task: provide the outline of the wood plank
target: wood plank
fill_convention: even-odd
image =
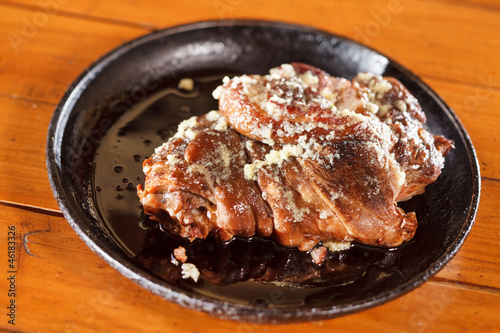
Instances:
[[[2,15],[2,23],[0,27],[0,48],[2,52],[0,58],[0,71],[2,75],[0,82],[0,93],[32,100],[38,100],[57,104],[71,82],[88,66],[109,51],[129,40],[139,36],[145,34],[148,30],[108,23],[87,20],[73,17],[11,7],[0,4],[0,11]]]
[[[494,11],[499,11],[500,9],[500,3],[496,0],[458,0],[460,1],[454,0],[436,0],[438,1],[448,3],[458,4],[465,7],[470,6],[475,6],[483,8],[487,10]]]
[[[349,37],[371,46],[397,60],[419,75],[437,77],[476,84],[481,84],[485,79],[491,87],[500,87],[499,58],[495,55],[500,52],[500,40],[498,36],[500,21],[497,17],[497,12],[483,6],[466,6],[461,3],[406,0],[378,0],[370,2],[370,6],[365,6],[363,2],[357,1],[327,2],[318,0],[306,1],[291,1],[289,6],[284,6],[278,2],[260,0],[251,2],[239,0],[235,1],[223,0],[209,1],[193,0],[185,3],[181,6],[173,6],[168,2],[144,1],[137,7],[134,2],[122,2],[118,5],[112,1],[91,2],[80,0],[52,0],[60,3],[59,17],[68,13],[81,15],[100,20],[115,20],[119,18],[121,22],[128,22],[132,25],[153,26],[159,29],[202,20],[215,20],[225,18],[250,18],[281,21],[290,20],[299,24],[310,25],[312,21],[316,27]],[[44,11],[37,0],[16,0],[12,3],[27,4],[34,11]]]
[[[57,204],[52,194],[45,166],[45,146],[47,129],[55,107],[51,105],[0,96],[0,103],[2,107],[2,117],[0,117],[0,184],[0,201],[9,202],[54,210],[58,210]]]
[[[485,85],[469,85],[452,82],[448,82],[431,78],[424,78],[424,81],[445,100],[450,107],[455,110],[465,128],[470,136],[476,150],[480,164],[481,174],[484,177],[500,179],[500,149],[500,118],[497,111],[500,110],[500,91],[496,89],[491,89]]]
[[[500,258],[500,245],[497,243],[500,238],[500,229],[497,222],[500,220],[500,208],[498,205],[498,197],[500,197],[500,181],[484,180],[482,184],[482,189],[481,200],[476,221],[469,235],[461,249],[454,258],[436,276],[437,278],[458,281],[476,285],[487,286],[500,289],[500,267],[498,258]]]
[[[421,332],[445,331],[449,332],[463,330],[474,332],[490,331],[500,325],[497,313],[500,309],[500,293],[460,287],[445,283],[429,282],[406,295],[384,305],[359,313],[331,320],[285,326],[279,325],[256,325],[222,320],[172,304],[141,288],[122,276],[93,253],[76,235],[62,217],[45,215],[5,206],[0,211],[0,223],[3,227],[0,239],[3,244],[6,236],[6,225],[16,225],[18,246],[17,251],[18,273],[16,301],[18,306],[16,329],[27,331],[74,332],[97,331],[117,332],[126,331],[199,332],[300,332],[316,330],[342,332],[350,332],[362,329],[378,332],[396,331]],[[0,288],[6,291],[8,281],[0,278]],[[8,302],[7,294],[2,292],[0,304]],[[8,330],[10,326],[2,320],[0,329]],[[6,264],[4,259],[1,266],[4,273]]]

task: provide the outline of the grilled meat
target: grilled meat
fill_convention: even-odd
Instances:
[[[417,228],[417,219],[413,212],[406,213],[396,205],[398,201],[406,200],[424,191],[425,186],[436,180],[442,169],[445,156],[454,145],[442,136],[435,136],[424,129],[425,117],[417,101],[399,81],[366,73],[359,74],[352,82],[331,76],[319,69],[305,64],[286,64],[271,70],[269,75],[245,75],[226,80],[213,94],[219,101],[219,109],[200,117],[194,117],[182,123],[176,135],[156,150],[154,155],[144,162],[145,186],[137,189],[145,212],[172,232],[191,239],[205,238],[213,232],[222,240],[228,240],[235,236],[249,237],[255,235],[266,238],[272,237],[275,242],[286,247],[297,247],[305,252],[320,242],[349,241],[384,247],[397,246],[412,238]],[[174,220],[165,219],[167,212]]]

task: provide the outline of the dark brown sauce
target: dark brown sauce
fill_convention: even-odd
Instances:
[[[193,91],[178,89],[175,85],[163,89],[153,94],[120,117],[106,134],[102,140],[94,158],[95,168],[94,180],[95,194],[98,208],[110,231],[116,238],[123,249],[131,256],[135,255],[141,248],[146,232],[140,228],[142,209],[136,193],[136,186],[144,181],[144,175],[142,169],[142,163],[148,157],[153,154],[154,150],[176,132],[178,124],[183,120],[195,115],[199,115],[217,108],[217,103],[211,95],[211,91],[221,82],[221,75],[197,78]]]
[[[119,118],[103,138],[94,158],[95,171],[93,186],[96,204],[103,220],[114,238],[135,264],[173,285],[208,296],[238,303],[265,307],[316,306],[335,304],[335,300],[348,298],[348,292],[365,287],[367,279],[397,273],[399,265],[399,250],[384,250],[354,245],[349,250],[329,254],[324,264],[320,267],[313,263],[309,254],[297,250],[278,247],[273,242],[256,238],[250,239],[236,239],[223,243],[212,238],[191,242],[166,233],[155,223],[142,214],[142,209],[136,193],[136,186],[144,181],[142,162],[154,152],[155,147],[159,146],[175,133],[177,126],[182,120],[217,109],[217,103],[210,94],[219,85],[224,74],[212,75],[191,75],[195,88],[191,91],[180,89],[174,84],[154,93]],[[195,264],[202,273],[201,278],[197,283],[190,279],[182,279],[180,266],[174,265],[171,260],[172,250],[179,246],[185,246],[189,262]]]

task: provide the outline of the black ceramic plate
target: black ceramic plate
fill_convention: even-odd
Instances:
[[[451,109],[420,79],[384,55],[350,40],[307,27],[271,22],[249,21],[213,21],[177,27],[153,33],[133,41],[109,53],[85,71],[70,87],[55,112],[49,128],[47,147],[47,165],[52,189],[64,215],[79,236],[114,268],[143,287],[175,303],[225,318],[255,322],[278,323],[330,318],[368,308],[395,298],[420,285],[444,266],[459,249],[473,224],[479,200],[480,182],[478,165],[473,147],[466,132]],[[419,229],[411,242],[397,249],[381,250],[356,245],[348,250],[328,256],[328,269],[315,277],[305,278],[315,269],[306,255],[297,251],[276,248],[270,241],[238,239],[225,245],[212,240],[187,244],[161,231],[140,214],[141,210],[134,187],[143,181],[141,162],[172,134],[180,120],[218,108],[210,94],[224,75],[239,73],[266,73],[269,68],[288,62],[303,62],[319,67],[333,75],[350,78],[363,71],[396,77],[418,98],[428,118],[427,128],[435,134],[441,134],[455,141],[456,148],[447,156],[444,170],[438,181],[428,187],[425,193],[404,204],[404,209],[418,213]],[[170,264],[170,251],[179,244],[187,246],[189,258],[203,271],[199,283],[179,278],[181,269]],[[176,84],[185,77],[194,79],[194,90],[179,89]]]

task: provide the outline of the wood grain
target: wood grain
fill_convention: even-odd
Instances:
[[[308,1],[221,0],[180,2],[149,0],[142,1],[32,0],[0,0],[0,182],[0,243],[5,245],[8,225],[17,227],[18,285],[18,303],[17,324],[14,328],[4,320],[0,321],[0,332],[90,332],[94,331],[229,332],[302,332],[307,331],[348,332],[364,330],[379,332],[491,332],[500,327],[500,268],[498,262],[500,255],[500,209],[498,203],[500,192],[500,55],[500,4],[493,0],[375,0],[368,3],[362,0]],[[47,127],[55,107],[71,82],[90,64],[115,47],[154,30],[204,20],[217,20],[224,18],[243,18],[284,21],[312,26],[357,40],[391,57],[421,77],[454,109],[470,135],[478,155],[483,179],[481,201],[475,225],[462,248],[451,262],[427,283],[406,295],[376,308],[336,319],[295,325],[255,325],[222,320],[172,304],[145,290],[122,276],[94,253],[80,240],[62,216],[51,193],[45,168],[45,144]],[[7,279],[0,278],[0,290],[7,290]],[[9,300],[3,291],[0,298],[2,308]],[[6,260],[0,259],[2,272],[7,272]]]
[[[442,80],[430,79],[425,80],[449,105],[452,109],[456,112],[471,138],[477,153],[480,165],[481,175],[488,178],[500,179],[500,148],[500,119],[498,112],[500,105],[500,91],[484,86],[466,85]]]
[[[155,0],[142,1],[140,7],[134,2],[124,2],[117,6],[113,1],[99,1],[55,0],[60,2],[59,17],[65,14],[80,15],[97,20],[116,20],[133,26],[154,27],[159,29],[174,25],[189,23],[197,21],[233,18],[243,18],[285,21],[291,17],[295,23],[309,25],[352,38],[373,47],[397,60],[421,76],[439,77],[460,82],[466,82],[478,85],[485,80],[489,86],[500,88],[500,72],[496,55],[500,50],[498,11],[491,11],[489,7],[464,5],[456,2],[442,2],[407,0],[379,0],[371,1],[368,7],[361,1],[324,1],[320,0],[302,1],[287,1],[285,5],[278,1],[215,0],[211,1],[194,0],[182,3],[182,6],[172,6],[172,2],[159,2]],[[37,0],[15,0],[7,3],[28,5],[34,12],[42,10]]]
[[[484,180],[482,185],[483,189],[483,194],[476,221],[470,233],[463,246],[452,261],[440,272],[439,272],[436,277],[474,285],[485,286],[500,289],[500,267],[498,258],[500,258],[500,246],[497,245],[500,238],[500,229],[497,222],[500,220],[500,208],[497,203],[500,196],[500,181]]]
[[[2,117],[0,117],[0,131],[1,135],[0,146],[0,191],[0,202],[14,203],[53,210],[59,210],[51,191],[45,166],[45,141],[48,125],[55,106],[51,105],[0,96],[0,105],[2,105]]]
[[[369,330],[377,332],[398,331],[452,331],[458,326],[466,326],[470,320],[479,323],[478,329],[485,331],[491,330],[500,322],[495,312],[500,310],[500,294],[465,288],[448,283],[430,282],[404,296],[386,304],[363,312],[332,320],[282,326],[246,324],[214,318],[202,313],[182,308],[148,292],[122,276],[91,251],[76,235],[62,217],[46,215],[11,207],[1,207],[0,220],[2,225],[10,225],[14,219],[22,221],[18,226],[18,276],[22,276],[18,282],[19,296],[16,301],[23,306],[18,311],[18,326],[28,331],[35,331],[42,327],[49,332],[119,331],[137,332],[142,331],[183,332],[302,332],[316,329],[339,332],[351,332],[355,330]],[[7,281],[1,278],[0,289],[5,290]],[[0,328],[9,328],[3,321]],[[380,323],[377,328],[372,323]],[[0,237],[6,237],[2,232]]]
[[[41,12],[6,6],[0,5],[0,11],[2,15],[2,25],[0,25],[0,49],[2,49],[0,66],[2,77],[0,81],[0,92],[4,95],[48,103],[57,104],[70,84],[88,66],[100,57],[114,48],[149,31],[147,30],[107,23],[86,20],[82,18],[69,17],[64,15],[37,15]],[[46,17],[46,21],[39,19],[41,23],[35,26],[38,17]]]
[[[454,0],[438,0],[445,3],[455,3],[456,5],[457,1],[460,5],[465,7],[470,6],[474,6],[482,8],[487,10],[494,11],[499,11],[500,9],[500,4],[495,0],[458,0],[460,1]]]

